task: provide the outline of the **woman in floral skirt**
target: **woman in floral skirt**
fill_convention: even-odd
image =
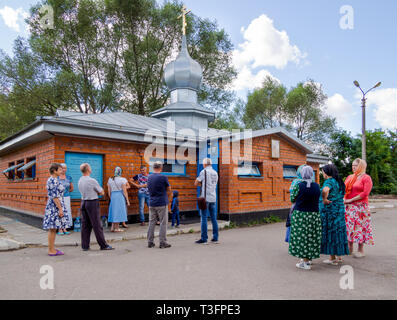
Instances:
[[[353,174],[348,177],[345,182],[346,188],[345,198],[344,202],[346,206],[346,217],[347,235],[349,243],[349,251],[356,258],[360,258],[365,257],[364,250],[364,244],[370,245],[374,245],[374,240],[372,231],[371,218],[369,207],[369,199],[368,197],[372,189],[373,185],[371,177],[365,173],[367,164],[363,159],[357,159],[352,164]],[[358,243],[358,253],[353,253],[353,243]]]
[[[63,195],[64,189],[63,185],[59,182],[58,178],[63,172],[61,165],[57,163],[51,165],[49,170],[51,175],[47,182],[48,201],[45,209],[45,213],[43,223],[43,229],[48,230],[48,256],[57,256],[65,254],[61,251],[55,249],[55,243],[56,233],[57,229],[65,229],[70,223],[67,213],[67,210],[64,203]]]
[[[319,210],[320,187],[317,183],[313,182],[314,171],[310,166],[306,166],[301,170],[303,182],[299,183],[299,189],[294,209],[291,220],[291,230],[289,248],[289,254],[301,258],[301,261],[296,264],[296,267],[307,270],[311,270],[311,265],[310,261],[320,257],[321,239],[321,222]]]

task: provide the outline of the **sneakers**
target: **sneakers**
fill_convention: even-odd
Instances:
[[[204,245],[208,244],[207,241],[205,241],[201,239],[198,240],[194,242],[197,244],[206,244]]]
[[[155,247],[155,243],[151,242],[152,243],[148,243],[148,248],[152,248]]]
[[[308,265],[312,265],[313,264],[311,260],[310,259],[307,263]],[[302,259],[300,259],[300,262],[304,262],[304,260]]]
[[[302,261],[296,264],[297,269],[298,268],[306,270],[311,270],[311,268],[310,264],[305,262],[306,261]]]
[[[217,240],[213,239],[212,238],[211,243],[217,244],[220,242]]]
[[[170,248],[171,246],[171,245],[167,243],[164,243],[160,244],[160,249],[166,248]]]
[[[145,226],[145,222],[141,222],[140,225],[141,226]]]
[[[114,250],[114,248],[109,245],[107,247],[103,248],[100,249],[102,250]]]

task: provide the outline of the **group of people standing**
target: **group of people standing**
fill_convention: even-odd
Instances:
[[[138,195],[139,201],[139,213],[141,225],[144,225],[144,204],[149,205],[149,224],[147,236],[149,249],[154,247],[154,233],[156,224],[160,224],[160,248],[167,248],[171,247],[166,238],[168,219],[168,206],[172,190],[167,177],[161,174],[163,166],[160,161],[153,164],[153,173],[147,176],[146,167],[141,167],[141,173],[129,181],[139,189]],[[48,199],[43,222],[43,228],[48,231],[48,255],[53,256],[64,255],[62,251],[55,249],[55,239],[58,229],[58,234],[66,232],[66,229],[72,226],[72,219],[70,201],[70,194],[73,190],[72,178],[66,175],[66,166],[55,163],[49,169],[51,175],[47,182]],[[105,240],[100,214],[99,197],[105,195],[105,191],[96,180],[90,177],[92,171],[89,164],[85,163],[80,166],[82,176],[77,184],[82,198],[80,210],[82,229],[81,227],[82,248],[85,252],[90,249],[90,236],[93,229],[101,250],[114,250]],[[204,168],[195,182],[195,186],[201,185],[206,194],[207,210],[200,210],[201,222],[201,238],[195,242],[203,245],[207,243],[207,216],[210,215],[213,227],[213,243],[218,243],[218,227],[215,208],[216,198],[216,187],[218,180],[218,174],[212,168],[210,159],[206,158],[203,162]],[[122,177],[122,171],[121,167],[116,167],[113,177],[109,178],[107,186],[110,201],[108,215],[108,221],[112,223],[111,232],[120,232],[120,223],[127,222],[127,208],[130,204],[127,191],[130,187],[128,180]],[[180,226],[178,191],[174,191],[171,205],[172,215],[172,226]]]
[[[325,181],[321,189],[319,185],[313,181],[314,173],[313,169],[307,165],[300,166],[297,173],[298,177],[292,183],[290,189],[290,197],[292,204],[291,212],[287,224],[287,231],[286,240],[289,244],[289,254],[301,259],[295,266],[306,270],[311,270],[312,259],[320,258],[320,254],[329,255],[329,259],[325,259],[322,263],[336,265],[343,262],[342,256],[352,254],[357,258],[365,257],[364,244],[370,245],[374,244],[368,198],[373,186],[371,177],[365,173],[367,165],[363,159],[356,159],[352,165],[353,174],[348,177],[344,183],[341,178],[335,165],[331,164],[321,167],[321,173]],[[358,252],[353,252],[353,243],[358,243]]]

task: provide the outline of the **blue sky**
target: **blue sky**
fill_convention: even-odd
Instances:
[[[276,1],[260,0],[232,1],[220,0],[184,0],[186,6],[198,16],[217,20],[220,27],[224,28],[230,36],[235,47],[234,62],[239,72],[239,77],[233,86],[241,97],[245,97],[248,90],[253,90],[261,81],[265,75],[271,75],[289,88],[298,82],[312,79],[323,85],[323,89],[329,98],[323,111],[336,117],[340,126],[355,134],[361,131],[361,119],[360,96],[353,84],[353,80],[358,80],[364,89],[372,87],[377,81],[382,81],[382,86],[368,95],[367,122],[367,129],[384,128],[397,129],[397,78],[393,71],[397,70],[396,58],[397,46],[394,33],[397,28],[397,21],[394,16],[397,11],[397,1],[391,0],[367,1],[357,0],[335,0],[329,1],[307,0],[280,0]],[[30,5],[38,2],[33,0],[0,0],[0,48],[12,55],[12,43],[17,36],[27,36],[22,20],[23,12],[28,12]],[[353,19],[349,19],[352,29],[341,29],[340,20],[345,21],[346,11],[340,13],[341,8],[346,5],[350,6]],[[18,19],[16,23],[12,18],[16,15]]]

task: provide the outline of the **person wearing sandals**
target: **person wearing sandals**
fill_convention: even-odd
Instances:
[[[128,183],[127,179],[121,177],[122,171],[121,167],[116,167],[114,172],[114,176],[109,178],[108,183],[108,194],[110,199],[111,199],[109,207],[108,216],[108,221],[112,223],[111,232],[122,232],[125,231],[119,228],[119,224],[127,221],[127,205],[130,206],[127,189]]]
[[[59,235],[68,235],[71,233],[67,231],[67,228],[71,228],[73,224],[72,212],[71,207],[71,199],[70,194],[74,189],[72,176],[66,175],[67,169],[67,165],[64,163],[62,163],[61,166],[63,170],[62,174],[58,177],[58,179],[65,189],[64,194],[64,202],[67,209],[67,213],[70,223],[67,227],[63,229],[59,229],[57,233]]]
[[[291,217],[293,211],[295,206],[295,201],[299,191],[299,183],[303,182],[303,181],[301,174],[301,169],[307,165],[302,165],[298,167],[297,172],[297,178],[295,178],[292,182],[289,190],[290,192],[290,200],[292,204],[289,215],[288,215],[286,223],[286,233],[285,242],[289,242],[290,235]]]
[[[296,198],[296,202],[291,220],[291,227],[289,247],[289,254],[302,259],[295,266],[300,269],[311,270],[311,260],[320,258],[321,240],[321,220],[319,210],[320,187],[317,183],[313,182],[314,171],[310,166],[306,166],[301,170],[303,182],[299,183],[299,190]]]
[[[322,231],[321,254],[331,255],[329,259],[322,261],[326,264],[338,265],[338,263],[343,263],[341,256],[348,255],[349,251],[346,228],[344,199],[345,187],[343,180],[340,178],[337,167],[333,163],[325,166],[320,170],[325,180],[323,186],[319,204],[320,208],[320,213],[322,224]]]
[[[367,162],[358,158],[352,163],[353,175],[348,176],[345,182],[346,188],[345,198],[344,202],[346,206],[346,220],[347,234],[349,245],[349,251],[356,258],[361,258],[365,257],[364,250],[364,244],[370,245],[374,245],[374,241],[372,229],[371,218],[369,207],[369,201],[368,197],[372,189],[373,185],[372,179],[366,172]],[[358,252],[353,252],[353,243],[358,243]]]
[[[55,249],[55,243],[56,233],[57,229],[64,229],[70,224],[69,220],[66,207],[63,198],[64,186],[59,182],[58,178],[63,172],[61,165],[57,163],[55,163],[50,166],[49,170],[51,175],[47,182],[46,186],[48,195],[48,198],[43,221],[43,229],[48,230],[48,256],[54,256],[65,255],[62,251]]]

